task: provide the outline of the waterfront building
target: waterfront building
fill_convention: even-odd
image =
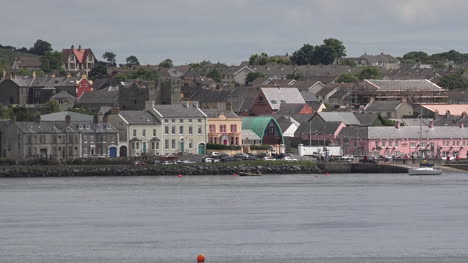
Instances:
[[[277,121],[273,117],[267,116],[261,116],[257,117],[242,117],[242,129],[246,130],[250,130],[254,132],[260,139],[260,144],[267,144],[273,146],[274,153],[283,153],[285,149],[284,148],[284,140],[283,133],[280,126]]]
[[[468,128],[465,128],[463,122],[456,126],[435,126],[432,120],[427,126],[401,126],[398,121],[394,127],[390,126],[382,127],[346,127],[342,129],[337,138],[337,142],[343,147],[344,154],[350,154],[358,156],[364,156],[364,155],[377,157],[382,156],[387,157],[391,156],[398,157],[415,157],[434,158],[449,157],[454,158],[458,156],[462,158],[468,157]]]
[[[227,110],[215,109],[207,109],[202,111],[207,115],[208,129],[208,143],[213,144],[236,145],[242,145],[242,119],[238,115],[233,112]]]

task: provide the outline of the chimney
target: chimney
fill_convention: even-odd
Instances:
[[[79,44],[78,49],[79,50],[81,50],[81,44]]]
[[[459,128],[464,128],[464,123],[463,122],[459,122],[458,124]]]
[[[404,97],[401,99],[402,103],[407,103],[408,101],[407,97]]]
[[[95,124],[99,123],[99,116],[96,114],[95,116],[94,114],[93,121]]]
[[[434,128],[434,121],[431,120],[429,123],[428,127],[430,128]]]
[[[66,78],[68,79],[71,78],[71,73],[67,72]]]
[[[447,119],[451,117],[451,115],[450,110],[447,110],[446,113],[445,117],[447,118]]]
[[[371,103],[376,100],[375,99],[374,97],[370,97],[369,99],[369,103]]]
[[[72,43],[71,48],[72,49],[74,49],[74,45]]]
[[[437,110],[434,111],[434,116],[437,121],[440,117],[439,111]]]
[[[398,129],[400,128],[400,123],[401,122],[397,121],[395,123],[395,128]]]
[[[118,113],[119,115],[119,107],[117,106],[113,106],[111,109],[111,114],[117,115]]]
[[[199,108],[199,102],[198,101],[194,101],[193,103],[194,107]]]
[[[154,108],[155,102],[153,101],[145,101],[145,110],[150,111],[152,111]]]
[[[69,125],[71,121],[71,116],[70,115],[66,115],[65,118],[65,124]]]

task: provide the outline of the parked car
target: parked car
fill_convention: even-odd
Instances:
[[[249,157],[249,155],[245,153],[238,153],[234,155],[235,158],[236,156],[236,158],[244,160]]]
[[[298,161],[298,159],[294,157],[288,156],[286,156],[282,158],[282,160],[287,161]]]
[[[166,165],[178,164],[177,163],[176,161],[165,160],[167,161],[162,161],[161,164]]]
[[[210,155],[210,156],[215,157],[221,154],[218,152],[212,152]]]
[[[150,164],[155,165],[160,165],[161,163],[161,161],[159,160],[155,160]]]
[[[131,164],[137,166],[143,166],[148,164],[142,161],[135,161]]]
[[[207,157],[203,159],[203,162],[206,163],[215,163],[220,162],[220,160],[215,158],[213,158]]]
[[[181,160],[177,161],[177,163],[186,164],[192,164],[197,163],[195,161],[185,160]]]
[[[272,157],[266,156],[262,158],[264,159],[262,160],[269,161],[275,161],[276,159]]]
[[[225,156],[220,159],[222,162],[231,162],[238,161],[239,159],[233,156]]]

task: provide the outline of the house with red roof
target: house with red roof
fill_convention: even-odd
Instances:
[[[93,68],[96,62],[96,59],[91,49],[82,49],[80,44],[77,49],[72,45],[70,49],[63,49],[62,51],[64,62],[64,66],[67,71],[88,71]]]

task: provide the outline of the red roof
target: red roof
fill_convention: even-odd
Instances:
[[[63,49],[62,53],[64,54],[64,59],[65,61],[68,60],[68,56],[72,53],[74,54],[76,58],[79,63],[83,63],[89,54],[93,55],[93,53],[91,49],[78,49],[74,48],[72,49]]]

